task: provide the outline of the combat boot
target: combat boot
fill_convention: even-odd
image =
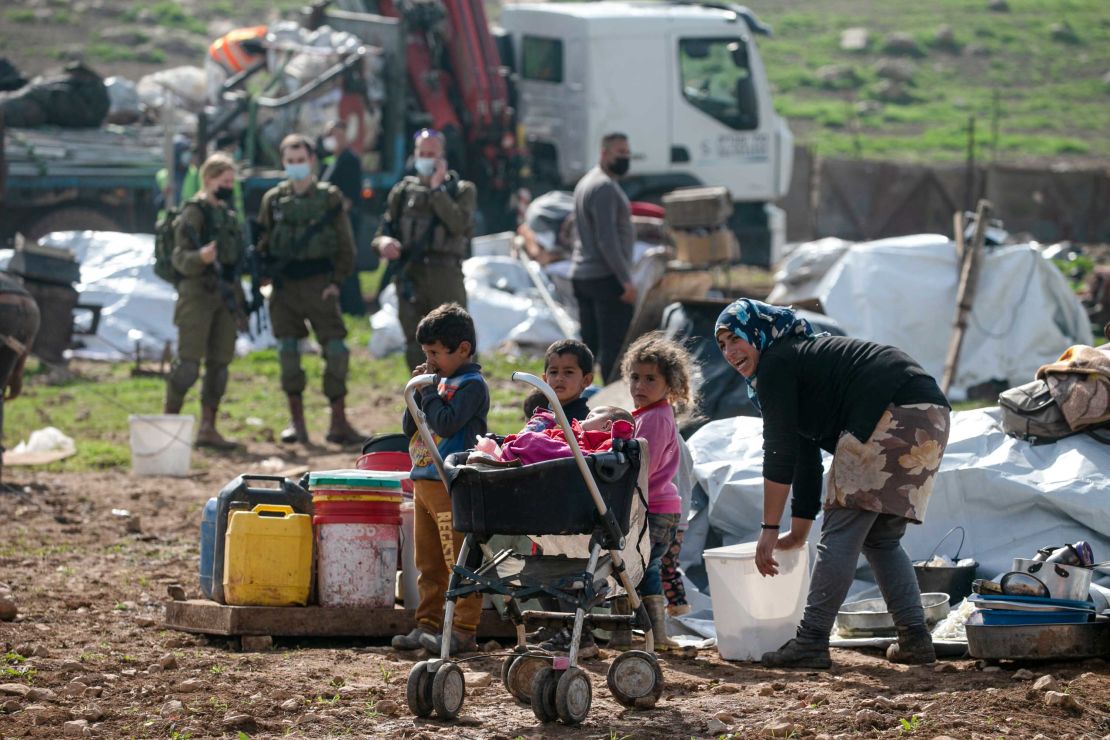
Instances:
[[[326,438],[328,442],[341,445],[352,445],[361,444],[367,439],[350,425],[345,412],[345,397],[331,401],[331,422]]]
[[[643,596],[643,602],[648,612],[652,627],[655,648],[656,652],[676,649],[680,646],[667,635],[665,619],[665,596],[657,595]]]
[[[610,630],[610,637],[607,644],[608,649],[623,651],[631,650],[631,638],[632,634],[631,627],[626,625],[614,625]],[[613,615],[626,616],[632,615],[628,596],[621,596],[613,599],[611,603],[611,611]]]
[[[238,444],[225,438],[217,431],[216,426],[217,406],[202,405],[202,417],[196,440],[196,444],[200,447],[205,447],[220,450],[232,450],[238,448]]]
[[[930,664],[936,662],[936,655],[931,636],[928,630],[923,626],[919,625],[914,627],[904,628],[898,627],[898,642],[889,646],[886,653],[887,659],[892,662],[907,664]]]
[[[283,430],[281,434],[281,441],[285,443],[294,443],[309,444],[309,440],[304,415],[303,396],[290,394],[287,396],[291,419],[290,426]]]
[[[770,668],[802,668],[825,669],[831,668],[831,658],[827,642],[816,642],[799,637],[790,640],[776,651],[764,653],[760,660],[762,666]]]

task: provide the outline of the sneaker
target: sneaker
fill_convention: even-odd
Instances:
[[[553,653],[569,653],[572,634],[571,628],[563,628],[556,633],[554,637],[542,644],[540,648]],[[598,655],[599,651],[592,633],[589,629],[584,627],[579,645],[578,655],[579,659],[592,659]]]
[[[898,642],[889,646],[886,653],[887,659],[892,662],[915,665],[924,665],[936,662],[936,656],[930,633],[923,626],[916,629],[899,630]]]
[[[772,668],[802,668],[825,669],[831,668],[831,661],[828,646],[800,642],[796,639],[791,639],[778,650],[762,654],[760,663],[765,667]]]
[[[407,651],[416,650],[422,647],[421,638],[432,633],[422,627],[418,626],[406,635],[398,635],[393,637],[391,643],[393,649]]]
[[[450,649],[450,654],[455,655],[478,652],[475,634],[462,633],[452,630]],[[425,633],[419,637],[420,646],[437,656],[441,653],[442,637],[440,633]]]

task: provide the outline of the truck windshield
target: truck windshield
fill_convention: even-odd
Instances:
[[[524,79],[555,83],[561,83],[563,79],[563,45],[561,40],[552,38],[524,35],[522,42],[522,75]]]
[[[754,130],[759,125],[758,104],[754,82],[750,69],[747,45],[741,38],[696,38],[680,40],[679,48],[682,95],[694,107],[735,130]]]

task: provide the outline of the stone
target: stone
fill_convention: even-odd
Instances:
[[[121,675],[127,677],[133,677],[137,675],[138,671],[135,669],[121,669]]]
[[[171,584],[167,586],[167,594],[173,601],[185,601],[187,598],[184,588],[179,584]]]
[[[84,670],[84,665],[78,661],[66,660],[60,666],[59,670],[63,672],[71,672]]]
[[[714,737],[725,734],[728,728],[727,724],[715,718],[711,718],[707,723],[706,730],[709,735]]]
[[[717,712],[714,716],[714,718],[723,723],[727,725],[730,725],[736,721],[736,717],[728,712],[723,711]]]
[[[76,697],[83,696],[88,687],[85,684],[78,681],[71,681],[62,691],[64,696]]]
[[[943,24],[935,31],[933,38],[933,46],[939,49],[950,51],[958,51],[960,47],[959,43],[956,39],[954,30],[951,25]]]
[[[266,635],[245,635],[241,637],[241,647],[244,652],[264,652],[273,649],[273,640],[272,636]]]
[[[160,713],[163,718],[170,718],[179,717],[184,715],[184,706],[182,702],[175,700],[164,703],[161,709]]]
[[[861,27],[855,27],[846,29],[841,32],[840,43],[840,49],[846,51],[861,52],[866,50],[870,43],[870,37],[868,29]]]
[[[1007,0],[990,0],[987,7],[989,11],[1003,13],[1010,12],[1010,7]]]
[[[402,711],[398,702],[390,699],[382,699],[375,704],[374,709],[381,714],[391,717],[396,717],[401,715]]]
[[[482,688],[490,686],[492,682],[492,677],[490,673],[484,672],[465,672],[463,675],[466,687]]]
[[[771,688],[775,691],[783,691],[787,688],[787,684],[785,682],[778,681],[770,684]]]
[[[761,685],[758,690],[758,695],[764,697],[768,696],[772,696],[775,692],[774,688],[770,685]]]
[[[875,63],[873,69],[875,73],[879,78],[892,80],[905,83],[912,82],[915,72],[915,68],[912,61],[901,59],[882,59]]]
[[[466,726],[475,727],[480,726],[484,723],[482,720],[472,715],[465,715],[458,717],[455,721],[455,723],[461,726]]]
[[[55,692],[48,689],[35,687],[28,690],[24,697],[30,701],[53,701],[56,697]]]
[[[1080,711],[1080,707],[1075,699],[1072,695],[1056,691],[1047,691],[1045,694],[1045,704],[1050,707],[1057,707],[1074,711]]]
[[[840,64],[831,64],[820,67],[815,74],[819,83],[822,88],[833,90],[858,88],[863,82],[853,66]]]
[[[99,34],[100,40],[122,46],[131,47],[137,46],[149,40],[149,34],[140,29],[131,27],[113,26],[102,30]]]
[[[300,707],[301,703],[299,700],[291,698],[283,702],[279,707],[284,711],[294,711]]]
[[[500,643],[494,640],[492,640],[485,643],[481,646],[481,650],[488,653],[499,652],[503,649]]]
[[[634,707],[641,709],[653,709],[656,705],[657,701],[654,696],[646,696],[637,698],[634,702]]]
[[[6,713],[11,714],[20,710],[22,706],[18,700],[12,699],[8,699],[8,700],[0,702],[0,710]]]
[[[1001,668],[998,666],[987,666],[982,669],[982,673],[996,673],[1001,671]]]
[[[1110,71],[1109,71],[1103,75],[1101,79],[1104,87],[1110,92]]]
[[[1055,678],[1051,675],[1043,675],[1034,682],[1033,686],[1033,690],[1045,692],[1058,690],[1059,685]]]
[[[148,666],[146,670],[146,673],[151,675],[163,673],[165,668],[159,663],[155,663]]]
[[[158,620],[153,618],[147,617],[137,617],[135,621],[139,627],[147,628],[154,627],[158,625]]]
[[[89,698],[98,698],[102,695],[103,691],[103,687],[99,686],[91,686],[86,689],[84,693],[84,697]]]
[[[876,99],[884,103],[905,104],[911,103],[915,100],[905,83],[887,79],[883,79],[875,86],[873,94]]]
[[[1067,21],[1061,21],[1050,26],[1050,35],[1053,41],[1064,43],[1073,44],[1079,42],[1079,37]]]
[[[39,645],[34,648],[31,654],[32,656],[42,658],[50,658],[50,653],[48,649],[45,645]]]
[[[1034,679],[1034,674],[1027,669],[1019,669],[1013,674],[1011,678],[1018,681],[1030,681]]]
[[[125,524],[125,532],[132,534],[141,534],[142,532],[141,517],[133,514],[127,518]]]
[[[257,728],[257,723],[254,717],[250,715],[241,713],[230,713],[223,718],[221,723],[224,728],[232,730],[239,730],[245,732],[254,732]]]
[[[734,684],[720,684],[711,688],[710,693],[716,695],[739,694],[740,688]]]
[[[956,739],[946,735],[942,735],[938,736],[934,736],[931,740],[956,740]]]
[[[882,51],[887,54],[895,56],[902,56],[921,57],[925,55],[917,41],[909,34],[901,32],[892,32],[884,40]]]
[[[887,724],[886,716],[872,709],[862,709],[855,713],[856,724],[861,727],[877,727]]]
[[[0,621],[14,621],[17,615],[18,611],[16,603],[11,593],[0,593]]]
[[[202,690],[204,686],[204,682],[199,679],[189,679],[174,685],[171,690],[176,693],[193,693]]]
[[[159,664],[163,670],[172,670],[178,668],[177,658],[171,653],[162,656],[159,660]]]
[[[4,684],[0,684],[0,695],[11,695],[25,697],[31,687],[22,684],[10,683],[6,683]]]
[[[84,709],[81,714],[82,718],[89,722],[97,722],[103,719],[105,715],[104,711],[97,705],[90,705]]]
[[[83,736],[89,732],[88,720],[81,719],[65,722],[63,725],[63,735],[69,737],[79,737]]]

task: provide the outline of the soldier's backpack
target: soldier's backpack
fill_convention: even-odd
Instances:
[[[175,241],[175,222],[185,208],[196,204],[191,201],[187,201],[183,204],[172,208],[167,208],[162,216],[157,222],[155,227],[154,264],[153,270],[155,275],[165,281],[176,285],[183,276],[175,269],[172,263],[172,257]],[[204,243],[198,234],[192,234],[197,249]]]

